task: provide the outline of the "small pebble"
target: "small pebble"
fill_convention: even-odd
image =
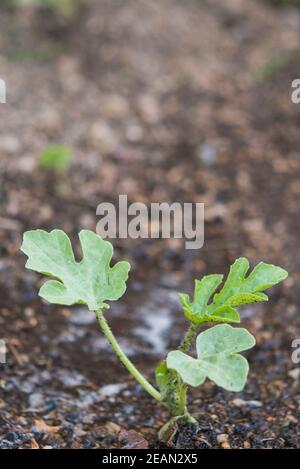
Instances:
[[[212,143],[207,142],[198,146],[197,153],[197,155],[200,161],[206,166],[211,166],[215,164],[217,160],[217,151],[215,147]]]
[[[295,368],[288,372],[288,375],[295,380],[298,380],[300,377],[300,367],[296,368]]]
[[[228,439],[229,438],[227,434],[221,434],[217,436],[217,440],[219,444],[220,444],[223,449],[230,449],[230,445]]]

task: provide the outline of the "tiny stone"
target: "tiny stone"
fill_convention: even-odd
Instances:
[[[215,164],[217,160],[217,151],[214,145],[208,142],[198,146],[197,153],[198,157],[202,163],[206,166],[211,166]]]
[[[217,436],[217,440],[219,444],[220,444],[223,449],[230,449],[230,445],[228,439],[228,435],[226,434],[221,434]]]
[[[232,400],[231,403],[237,407],[242,407],[246,405],[246,401],[242,399],[238,398],[236,398]]]
[[[30,408],[32,408],[37,409],[43,405],[45,399],[43,394],[38,392],[34,393],[29,396],[29,404]]]
[[[292,370],[288,372],[288,375],[295,380],[298,380],[300,377],[300,368],[296,368],[292,369]]]
[[[259,408],[263,406],[263,403],[259,401],[255,400],[249,400],[251,401],[246,401],[246,405],[249,407],[254,408]]]
[[[238,398],[231,400],[231,403],[237,407],[242,407],[246,406],[252,408],[258,408],[263,406],[262,402],[255,400],[246,401],[242,399]]]

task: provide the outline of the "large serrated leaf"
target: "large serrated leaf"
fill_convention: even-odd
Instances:
[[[79,263],[75,260],[70,240],[62,230],[54,230],[49,233],[41,229],[25,232],[21,249],[28,257],[26,267],[55,279],[46,282],[39,291],[39,295],[51,303],[67,305],[78,304],[86,304],[90,310],[97,310],[108,306],[105,301],[119,299],[124,293],[126,289],[126,282],[130,268],[129,263],[123,261],[109,267],[113,253],[113,246],[108,242],[103,240],[96,234],[88,230],[82,230],[79,235],[82,252],[82,259]]]
[[[245,277],[249,269],[249,261],[245,258],[238,258],[230,268],[230,272],[223,287],[219,293],[215,293],[222,281],[223,275],[210,275],[205,277],[201,280],[196,280],[195,284],[194,297],[192,302],[187,294],[180,294],[180,300],[183,306],[184,312],[188,320],[194,324],[201,324],[207,322],[240,322],[238,311],[235,308],[241,305],[266,301],[269,299],[262,291],[273,286],[286,278],[288,274],[284,269],[270,264],[260,263],[255,267],[248,277]],[[213,295],[212,302],[210,300]]]
[[[203,383],[207,377],[218,385],[230,391],[241,391],[246,383],[249,368],[247,360],[238,353],[251,348],[255,345],[255,339],[246,329],[238,328],[234,328],[227,324],[222,324],[211,328],[198,335],[197,340],[197,359],[193,358],[179,351],[174,351],[169,353],[167,359],[167,364],[168,368],[177,371],[185,383],[195,387]]]

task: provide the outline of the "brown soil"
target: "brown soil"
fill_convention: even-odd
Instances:
[[[71,21],[27,8],[11,12],[0,9],[0,75],[8,84],[8,103],[0,106],[0,335],[8,344],[8,363],[0,366],[0,448],[112,448],[126,446],[123,430],[136,430],[150,447],[157,448],[156,432],[169,415],[145,394],[117,361],[93,320],[82,308],[62,308],[45,304],[36,296],[41,277],[24,269],[24,256],[18,251],[24,229],[62,227],[77,244],[76,233],[83,228],[96,229],[95,207],[101,202],[116,200],[118,194],[128,194],[129,201],[165,201],[204,202],[206,206],[205,246],[198,252],[186,251],[178,240],[116,240],[116,258],[127,258],[133,265],[127,292],[121,301],[110,306],[109,321],[131,359],[153,380],[153,367],[180,341],[186,324],[175,292],[192,290],[193,280],[207,273],[225,273],[236,256],[247,256],[253,265],[261,260],[283,266],[291,273],[288,281],[271,291],[269,304],[243,308],[243,324],[256,336],[257,346],[248,354],[251,370],[246,390],[238,394],[225,392],[209,382],[190,393],[190,411],[199,419],[200,429],[196,436],[187,426],[173,443],[177,448],[300,448],[300,368],[291,361],[291,340],[300,337],[299,294],[300,268],[299,232],[300,160],[300,105],[291,104],[291,81],[299,76],[300,9],[276,8],[269,2],[241,0],[204,0],[149,2],[142,0],[88,1],[79,16]],[[39,167],[40,152],[52,143],[70,144],[74,154],[68,174],[55,176]]]

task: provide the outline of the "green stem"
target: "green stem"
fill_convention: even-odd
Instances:
[[[198,326],[193,324],[192,323],[189,327],[188,331],[186,333],[178,350],[182,352],[187,352],[189,349],[191,345],[191,343],[197,333],[198,329]]]
[[[115,337],[112,332],[101,310],[97,310],[96,314],[100,327],[107,339],[111,345],[114,351],[121,362],[134,377],[144,389],[147,392],[156,400],[161,401],[161,395],[146,379],[137,369],[133,364],[127,357],[121,348]]]
[[[185,383],[181,382],[180,386],[179,401],[179,405],[178,409],[179,411],[179,415],[182,415],[187,414],[187,386]]]
[[[168,405],[171,415],[175,418],[185,415],[185,416],[189,416],[187,409],[187,386],[182,380],[178,373],[176,373],[175,378],[173,377],[169,384],[170,392],[168,398]],[[194,338],[197,333],[198,329],[198,325],[191,324],[188,329],[178,350],[182,352],[187,352],[189,349]]]

